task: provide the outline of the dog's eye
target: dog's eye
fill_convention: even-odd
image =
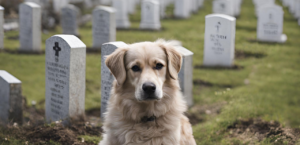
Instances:
[[[134,72],[137,72],[141,70],[139,66],[135,65],[131,68]]]
[[[163,64],[159,63],[157,63],[155,69],[159,70],[163,68]]]

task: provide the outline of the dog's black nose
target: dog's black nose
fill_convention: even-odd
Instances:
[[[147,82],[143,84],[142,88],[146,94],[153,94],[154,93],[156,89],[156,85],[155,84],[150,82]]]

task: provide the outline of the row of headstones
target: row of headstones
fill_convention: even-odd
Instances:
[[[283,5],[289,8],[289,12],[293,15],[295,19],[298,19],[298,25],[300,25],[300,0],[281,0]]]
[[[102,44],[108,42],[115,41],[116,33],[116,28],[129,28],[130,24],[127,13],[122,11],[126,11],[126,0],[114,0],[113,5],[114,9],[109,7],[100,6],[94,9],[93,14],[93,48],[100,48]],[[20,41],[20,51],[41,51],[41,6],[33,2],[23,2],[19,7],[20,31],[19,35]],[[142,29],[146,29],[157,30],[161,28],[160,19],[160,8],[158,0],[144,0],[142,3],[142,15],[140,27]],[[78,27],[78,18],[80,14],[80,10],[73,5],[69,4],[61,9],[61,22],[63,34],[69,34],[79,36]],[[4,33],[1,26],[0,33],[0,49],[3,49],[3,45]],[[191,1],[184,1],[176,1],[176,4],[182,8],[186,4]],[[1,23],[3,23],[3,14],[4,8],[0,6],[0,19],[2,19]],[[186,17],[180,14],[184,13],[179,9],[179,8],[174,10],[177,12],[179,17]]]
[[[283,32],[284,14],[282,7],[275,4],[275,0],[253,0],[253,2],[255,6],[255,13],[258,19],[257,24],[257,38],[259,41],[268,42],[274,42],[283,43],[287,41],[287,37],[286,35],[281,32]]]
[[[256,15],[258,19],[257,26],[257,39],[258,41],[267,42],[274,42],[283,43],[287,40],[287,36],[284,34],[282,34],[283,28],[283,11],[281,7],[276,5],[275,4],[274,0],[253,0],[255,7],[255,15]],[[213,3],[213,13],[222,14],[223,14],[236,17],[240,15],[242,0],[214,0]]]
[[[46,73],[45,77],[46,79],[45,112],[46,120],[48,123],[61,120],[67,123],[69,119],[75,119],[84,116],[85,108],[85,91],[86,61],[86,45],[77,37],[73,35],[56,35],[46,40],[46,59],[45,64]],[[20,81],[5,71],[0,71],[0,124],[17,123],[22,124],[22,106],[21,85],[21,81]],[[107,102],[109,98],[112,85],[114,78],[104,63],[105,59],[105,56],[110,54],[120,47],[126,46],[125,42],[110,42],[102,45],[101,62],[101,113],[105,112]],[[192,61],[193,53],[184,47],[178,47],[178,49],[181,53],[183,57],[183,64],[179,75],[180,85],[186,101],[189,106],[193,105],[192,93],[193,85],[192,81],[193,69]]]
[[[237,17],[239,16],[241,11],[241,7],[243,0],[214,0],[213,3],[213,9],[212,7],[213,13],[224,14],[231,16]]]

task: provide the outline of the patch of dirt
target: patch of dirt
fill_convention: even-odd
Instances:
[[[194,68],[197,69],[207,69],[222,70],[239,70],[244,69],[244,67],[236,64],[232,65],[234,66],[228,67],[216,66],[212,67],[201,65],[195,65]]]
[[[286,143],[288,143],[288,145],[294,145],[300,138],[300,129],[284,128],[282,126],[279,122],[275,121],[265,121],[259,118],[257,119],[241,119],[233,123],[232,125],[228,126],[227,131],[229,133],[229,137],[232,138],[236,138],[246,144],[255,144],[256,142],[260,142],[264,140],[264,139],[268,139],[272,144],[280,145]]]
[[[204,105],[200,106],[196,105],[191,108],[190,111],[185,113],[185,115],[189,118],[190,122],[192,125],[196,125],[197,124],[205,121],[205,115],[215,116],[221,113],[221,108],[228,103],[224,102],[219,102],[221,103],[217,103],[209,105]]]
[[[235,53],[235,58],[238,59],[254,58],[262,58],[267,56],[267,54],[259,52],[252,52],[248,51],[236,50]]]
[[[213,83],[198,79],[194,79],[196,80],[193,80],[193,84],[197,86],[208,87],[213,87],[214,86],[222,88],[233,88],[233,86],[228,84],[213,84]]]
[[[19,139],[26,141],[30,144],[35,143],[33,144],[41,145],[46,144],[52,141],[62,144],[79,145],[89,145],[93,143],[82,142],[81,138],[77,137],[81,135],[99,136],[99,140],[102,132],[102,130],[101,126],[93,126],[87,122],[86,122],[82,120],[80,121],[72,121],[70,126],[64,126],[60,123],[53,123],[49,125],[29,126],[8,126],[5,128],[1,128],[1,130],[6,130],[8,133],[4,135],[11,136],[13,136]],[[0,141],[1,143],[1,138]]]
[[[52,141],[59,143],[63,145],[88,145],[93,144],[88,142],[82,142],[82,139],[78,136],[86,135],[99,137],[99,141],[102,133],[101,121],[100,117],[100,108],[91,109],[86,111],[86,116],[75,120],[70,120],[68,126],[65,126],[62,122],[57,122],[50,124],[45,124],[45,110],[35,108],[36,105],[45,102],[41,101],[31,107],[25,106],[26,102],[26,99],[24,99],[23,116],[24,116],[23,125],[20,125],[12,123],[4,127],[0,127],[0,143],[5,142],[4,138],[9,138],[13,137],[24,141],[28,141],[28,144],[32,144],[43,145],[48,143]]]

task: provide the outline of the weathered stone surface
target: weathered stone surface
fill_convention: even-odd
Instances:
[[[181,89],[182,92],[185,100],[186,101],[188,106],[191,107],[193,104],[193,55],[194,53],[187,49],[183,47],[178,47],[177,50],[181,53],[183,58],[182,65],[181,69],[178,75]]]
[[[125,0],[113,0],[113,4],[112,4],[114,9],[116,10],[116,27],[121,29],[125,29],[129,28],[131,24],[130,24],[129,20],[128,15],[127,1]]]
[[[15,123],[22,124],[23,118],[23,103],[21,87],[21,81],[16,78],[7,72],[2,70],[0,70],[0,119],[0,125],[6,125],[9,123]]]
[[[190,7],[190,0],[175,0],[175,4],[173,5],[175,5],[174,12],[175,17],[180,18],[181,18],[185,19],[190,17],[191,10]]]
[[[260,8],[259,11],[257,30],[257,38],[259,41],[272,42],[284,43],[287,39],[287,36],[284,34],[282,34],[283,30],[283,17],[284,11],[283,13],[282,7],[275,5],[267,5]]]
[[[236,19],[233,17],[227,15],[221,14],[210,14],[212,15],[207,15],[205,18],[205,32],[204,53],[204,62],[203,62],[205,66],[213,66],[230,67],[233,65],[234,61],[235,38],[236,24]]]
[[[63,34],[69,34],[77,36],[79,36],[78,27],[78,22],[80,15],[80,11],[76,6],[69,4],[68,5],[62,8],[61,13],[61,24],[63,32]]]
[[[46,109],[45,107],[46,114],[46,120],[49,124],[52,121],[57,121],[62,120],[66,122],[70,118],[75,118],[84,116],[85,108],[85,91],[86,57],[86,45],[80,40],[76,36],[70,35],[55,35],[46,40]]]
[[[109,42],[112,42],[116,40],[116,26],[115,15],[115,11],[113,8],[104,6],[99,6],[93,10],[93,48],[98,49],[102,46],[102,44]]]
[[[104,114],[106,111],[107,105],[110,97],[112,86],[113,80],[114,82],[114,77],[111,73],[109,69],[105,64],[106,56],[111,54],[112,53],[118,48],[127,46],[128,45],[123,42],[109,42],[111,43],[106,43],[102,45],[101,50],[101,115],[102,121],[104,118]]]
[[[38,5],[34,3],[30,2],[26,2],[21,4],[20,3],[19,9],[20,13],[19,17],[20,21],[20,31],[19,35],[20,39],[20,50],[23,51],[40,51],[41,49],[41,7]]]
[[[141,22],[140,27],[141,29],[158,30],[161,28],[160,20],[160,16],[159,3],[157,0],[144,0],[142,3],[142,9]]]

